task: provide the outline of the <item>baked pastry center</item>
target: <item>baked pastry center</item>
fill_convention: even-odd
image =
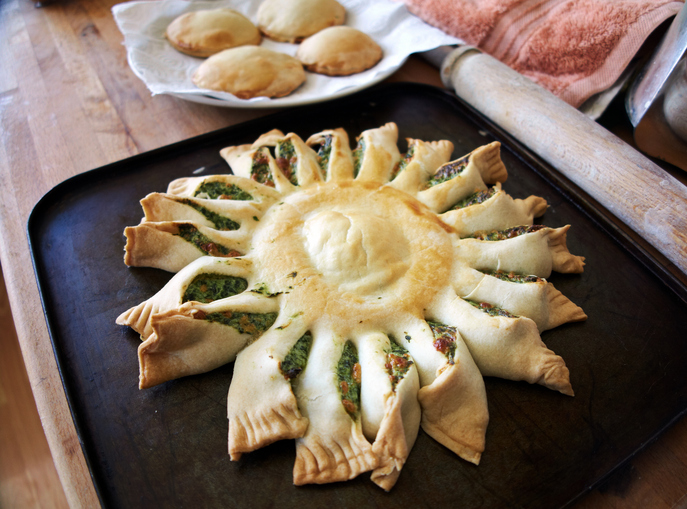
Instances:
[[[587,319],[583,311],[546,281],[552,272],[582,273],[584,259],[567,251],[566,227],[554,228],[532,224],[547,208],[545,199],[534,196],[515,200],[500,188],[508,176],[496,141],[452,161],[452,142],[409,139],[406,153],[398,151],[398,127],[392,123],[362,132],[353,149],[343,129],[326,130],[307,139],[273,130],[247,145],[227,147],[220,152],[235,174],[184,178],[171,182],[166,193],[151,193],[141,201],[145,215],[141,224],[126,228],[126,265],[158,268],[177,273],[156,295],[118,316],[117,323],[130,326],[142,336],[138,351],[141,389],[236,362],[227,401],[229,455],[232,460],[280,439],[296,439],[296,457],[293,474],[295,485],[344,481],[370,471],[372,481],[387,491],[397,482],[420,428],[463,459],[478,465],[484,450],[489,416],[483,375],[539,384],[567,395],[573,394],[566,362],[547,347],[540,334],[563,323]]]
[[[376,289],[383,290],[406,273],[409,265],[406,261],[408,250],[408,241],[395,227],[385,228],[383,220],[378,217],[369,217],[355,212],[321,211],[306,221],[304,227],[307,250],[314,265],[322,274],[325,281],[337,285],[344,291],[354,291],[365,294]]]
[[[371,183],[353,183],[344,184],[325,183],[294,194],[265,216],[254,237],[255,250],[260,253],[283,252],[284,270],[314,270],[316,278],[320,279],[328,292],[340,292],[385,299],[384,305],[399,304],[398,300],[407,300],[407,293],[427,298],[435,293],[439,275],[447,276],[450,265],[451,244],[445,229],[422,204],[398,191]],[[416,239],[415,232],[423,232],[423,239]],[[274,260],[264,260],[266,264],[275,265]],[[300,226],[285,229],[284,224]],[[432,245],[426,245],[429,238]]]

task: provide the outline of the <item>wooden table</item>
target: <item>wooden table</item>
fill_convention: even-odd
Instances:
[[[241,110],[200,105],[165,96],[152,97],[142,82],[129,69],[121,36],[109,11],[116,0],[60,0],[37,7],[28,0],[6,0],[0,3],[0,182],[2,197],[0,204],[0,256],[18,336],[41,420],[69,503],[74,507],[97,507],[98,501],[80,448],[61,383],[41,307],[26,236],[27,219],[34,205],[48,189],[73,175],[171,143],[268,114],[270,110]],[[617,472],[608,482],[577,503],[577,507],[687,507],[687,419],[682,419],[658,440]],[[412,58],[389,80],[422,82],[441,86],[438,71],[418,58]]]

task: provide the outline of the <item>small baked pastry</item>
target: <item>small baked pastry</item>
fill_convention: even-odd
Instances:
[[[261,34],[254,24],[247,18],[237,11],[226,8],[209,10],[200,10],[183,14],[176,18],[166,29],[165,36],[173,47],[183,53],[197,57],[207,57],[226,49],[246,45],[258,45],[261,41]]]
[[[301,85],[305,80],[305,72],[299,61],[292,56],[256,46],[243,46],[222,51],[205,60],[195,72],[192,79],[193,83],[200,88],[228,92],[243,100],[261,96],[268,97],[280,97],[288,95]]]
[[[304,40],[298,49],[296,56],[309,71],[330,76],[346,76],[364,71],[376,65],[382,57],[382,49],[370,36],[354,28],[345,26],[337,26],[327,28]]]
[[[258,27],[263,34],[276,41],[296,43],[328,27],[342,25],[345,19],[345,8],[335,0],[264,0],[258,10],[257,17]]]

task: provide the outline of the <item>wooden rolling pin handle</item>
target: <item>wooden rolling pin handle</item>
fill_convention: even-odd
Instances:
[[[441,73],[444,84],[455,91],[458,96],[517,139],[595,199],[676,265],[683,273],[687,275],[687,187],[629,145],[571,106],[494,58],[474,48],[463,46],[453,51],[443,61]]]

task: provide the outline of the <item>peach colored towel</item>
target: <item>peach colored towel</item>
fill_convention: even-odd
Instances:
[[[404,0],[410,12],[432,25],[492,55],[576,107],[594,94],[611,86],[622,73],[650,33],[664,21],[678,12],[683,7],[683,1],[663,0]]]

